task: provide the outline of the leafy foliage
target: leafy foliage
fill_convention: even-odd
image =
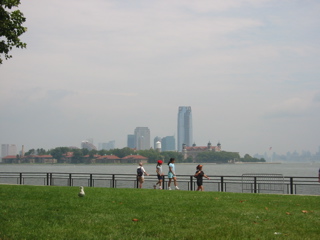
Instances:
[[[24,32],[28,29],[22,26],[26,19],[23,14],[20,10],[13,10],[11,9],[20,6],[20,0],[0,0],[0,54],[4,54],[5,59],[8,59],[12,57],[9,53],[13,47],[22,48],[26,48],[26,43],[21,42],[20,37]],[[2,64],[2,59],[0,56],[0,64]]]
[[[229,152],[221,151],[223,152],[211,152],[207,151],[209,152],[203,152],[198,154],[197,158],[197,162],[201,162],[206,163],[204,162],[219,163],[228,163],[229,160],[240,159],[240,157],[239,153]]]
[[[249,154],[245,154],[243,159],[242,157],[240,160],[240,161],[245,162],[265,162],[267,161],[263,158],[260,159],[251,157]]]

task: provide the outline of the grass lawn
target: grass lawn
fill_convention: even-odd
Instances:
[[[153,239],[293,239],[320,239],[320,196],[280,195],[262,194],[178,191],[139,189],[85,188],[86,196],[82,198],[77,195],[79,191],[79,187],[31,186],[7,185],[0,185],[0,240],[15,239]]]

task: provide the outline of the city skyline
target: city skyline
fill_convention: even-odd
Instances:
[[[191,106],[193,117],[193,140],[198,146],[221,142],[223,150],[238,152],[242,155],[269,152],[269,148],[278,153],[310,151],[316,153],[320,144],[320,80],[320,20],[319,16],[320,4],[318,0],[298,1],[257,0],[197,1],[150,1],[138,0],[133,4],[128,1],[74,0],[64,1],[35,0],[22,2],[19,8],[26,18],[24,25],[28,31],[21,36],[21,41],[28,43],[26,49],[14,49],[10,52],[13,57],[0,64],[0,144],[14,143],[19,150],[23,144],[26,149],[39,148],[50,149],[60,146],[72,146],[92,136],[97,144],[114,140],[118,149],[127,145],[127,136],[136,126],[147,126],[151,131],[151,140],[156,136],[177,136],[177,106]]]

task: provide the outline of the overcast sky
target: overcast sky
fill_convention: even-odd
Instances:
[[[23,144],[26,150],[33,148],[49,149],[61,146],[79,146],[82,140],[93,138],[95,144],[115,140],[117,148],[125,148],[128,134],[133,134],[135,127],[150,127],[152,143],[154,137],[177,136],[177,115],[179,106],[192,106],[194,141],[197,146],[205,146],[210,140],[214,146],[220,140],[223,150],[238,152],[242,155],[269,152],[282,153],[307,150],[315,153],[320,145],[320,0],[210,0],[203,1],[179,0],[146,1],[92,0],[30,0],[21,2],[20,9],[28,20],[24,25],[29,29],[21,38],[27,45],[27,49],[12,50],[13,58],[0,65],[0,144],[16,144],[19,150]]]

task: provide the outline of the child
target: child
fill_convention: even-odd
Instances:
[[[157,161],[156,170],[158,181],[154,186],[154,188],[155,190],[158,184],[159,184],[159,189],[162,189],[162,185],[163,177],[164,174],[162,172],[162,167],[163,161],[161,160],[159,160]]]
[[[202,170],[203,165],[198,165],[196,168],[197,170],[194,176],[195,177],[197,178],[197,185],[198,187],[196,191],[204,191],[203,182],[203,177],[204,177],[210,180],[210,179],[207,175],[206,176]]]
[[[177,183],[175,171],[175,166],[174,164],[175,160],[174,158],[170,158],[169,162],[168,163],[169,169],[168,176],[169,180],[168,185],[168,189],[171,190],[171,187],[170,187],[172,180],[174,181],[175,189],[178,190],[179,190],[178,185],[177,187]]]

